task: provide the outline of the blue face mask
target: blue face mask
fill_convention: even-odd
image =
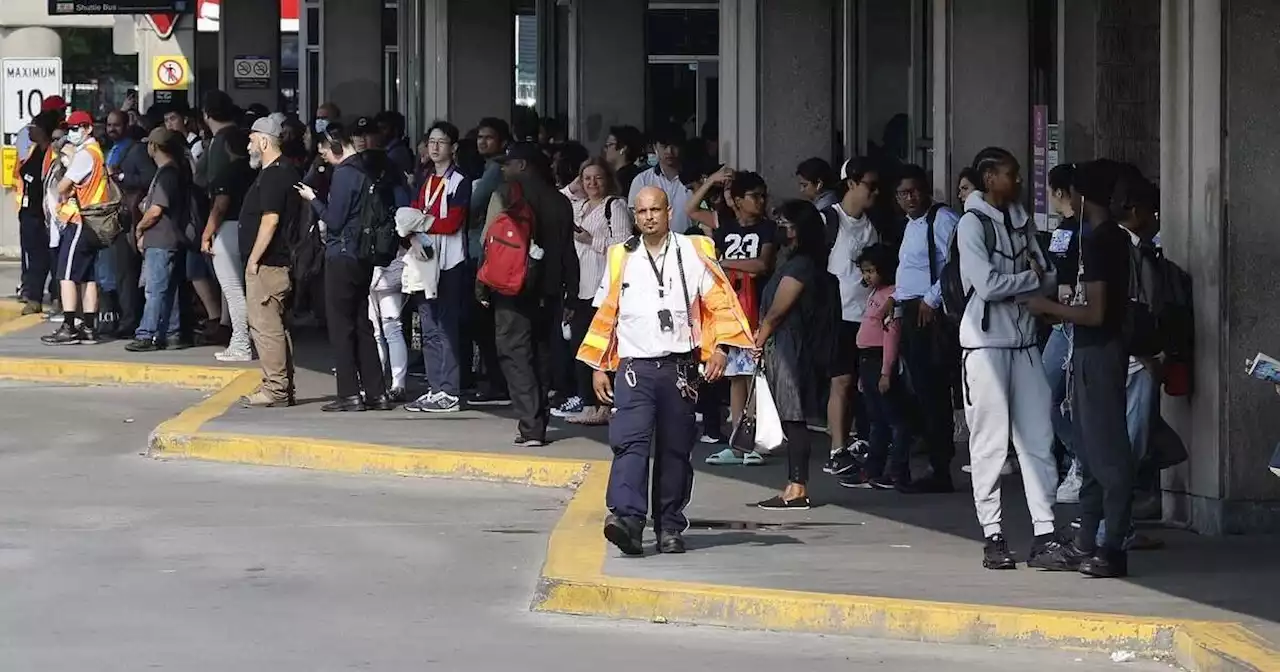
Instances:
[[[330,121],[326,118],[317,118],[314,122],[314,126],[315,132],[320,134],[324,133],[327,129]]]
[[[658,157],[656,153],[649,153],[647,156],[647,165],[650,167],[654,167],[658,165]]]

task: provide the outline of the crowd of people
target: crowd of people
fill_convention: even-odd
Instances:
[[[958,178],[955,207],[937,202],[926,170],[856,156],[835,166],[816,156],[795,167],[799,197],[770,208],[769,186],[759,174],[718,163],[714,142],[686,138],[681,128],[613,127],[598,154],[564,137],[554,119],[513,129],[500,118],[485,118],[468,132],[437,120],[414,147],[395,111],[348,121],[335,104],[321,105],[311,123],[254,106],[242,111],[225,92],[212,91],[197,110],[155,108],[146,115],[111,112],[102,136],[94,119],[53,102],[32,124],[33,152],[20,163],[24,300],[61,324],[41,340],[51,345],[91,344],[114,335],[135,353],[217,342],[220,362],[260,361],[262,386],[241,400],[246,407],[295,405],[293,330],[311,322],[326,326],[337,392],[323,412],[388,411],[449,414],[470,406],[510,405],[517,419],[516,446],[542,446],[552,416],[583,425],[608,425],[615,457],[606,536],[626,552],[636,552],[647,509],[647,458],[655,445],[654,519],[661,551],[679,553],[692,474],[688,461],[695,442],[712,445],[711,466],[755,466],[772,459],[748,435],[757,373],[767,381],[785,436],[786,481],[760,509],[808,510],[812,435],[825,432],[830,444],[824,469],[843,486],[923,495],[953,492],[957,409],[964,412],[976,513],[986,542],[983,565],[994,570],[1017,566],[1002,529],[1001,477],[1020,470],[1034,529],[1028,565],[1103,577],[1127,574],[1127,551],[1142,544],[1133,527],[1135,493],[1154,493],[1156,472],[1170,462],[1147,449],[1162,426],[1157,404],[1169,353],[1190,347],[1170,340],[1169,314],[1150,297],[1168,274],[1158,251],[1157,189],[1135,167],[1102,159],[1052,170],[1049,197],[1063,224],[1044,235],[1024,207],[1020,165],[1002,148],[986,148]],[[1055,531],[1053,504],[1079,502],[1082,512],[1073,535]],[[407,395],[414,369],[425,379],[419,395]],[[929,465],[913,472],[913,453]]]

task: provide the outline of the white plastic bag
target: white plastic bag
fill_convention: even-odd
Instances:
[[[758,452],[768,454],[783,444],[785,439],[780,418],[771,392],[763,371],[758,371],[755,376],[754,384],[755,416],[755,447]]]

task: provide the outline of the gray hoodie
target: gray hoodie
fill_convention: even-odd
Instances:
[[[966,214],[960,219],[956,232],[962,282],[966,291],[974,290],[960,323],[960,343],[963,348],[1024,348],[1036,345],[1037,335],[1034,317],[1019,300],[1035,293],[1048,293],[1057,285],[1053,269],[1047,262],[1031,229],[1026,211],[1019,203],[1009,207],[1010,227],[1004,226],[1004,214],[984,200],[982,192],[973,192],[965,202]],[[981,211],[993,220],[996,235],[994,251],[989,253],[985,245],[983,223],[971,211]],[[1030,264],[1031,257],[1045,270],[1045,276],[1038,279]],[[984,311],[987,315],[987,329],[983,329]]]

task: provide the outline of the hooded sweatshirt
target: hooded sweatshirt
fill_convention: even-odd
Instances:
[[[965,215],[960,219],[956,234],[960,260],[960,273],[965,291],[974,290],[960,323],[960,345],[964,348],[1027,348],[1037,344],[1037,332],[1034,318],[1019,299],[1037,292],[1049,293],[1056,285],[1053,269],[1047,262],[1030,228],[1028,215],[1020,203],[1010,205],[1008,226],[1002,212],[985,201],[983,193],[974,191],[965,201]],[[980,219],[969,211],[981,211],[993,220],[995,232],[995,249],[989,253],[984,240],[984,227]],[[1030,264],[1032,257],[1046,271],[1043,280],[1037,277]],[[983,329],[984,311],[987,315],[987,329]]]

